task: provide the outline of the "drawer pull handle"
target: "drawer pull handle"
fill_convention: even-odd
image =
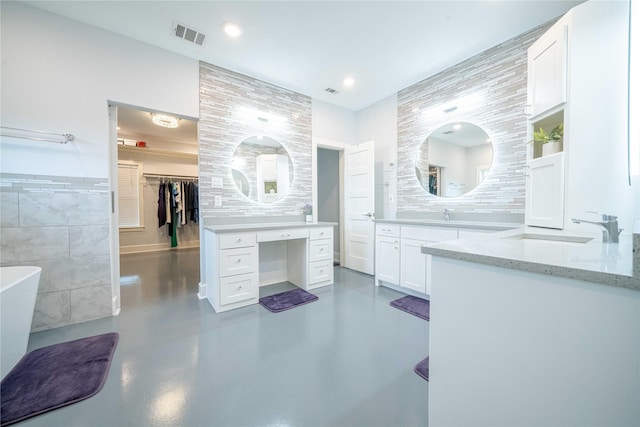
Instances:
[[[324,232],[320,232],[321,237],[323,234],[324,236]]]
[[[324,248],[320,248],[321,253],[323,250],[324,252]]]
[[[236,262],[237,263],[239,263],[243,260],[240,258],[238,258]]]
[[[242,238],[237,238],[237,241],[238,243],[242,241]]]
[[[321,275],[324,271],[323,269],[320,269],[320,270]]]
[[[240,284],[238,287],[237,285],[237,290],[241,290],[242,288],[242,287]]]

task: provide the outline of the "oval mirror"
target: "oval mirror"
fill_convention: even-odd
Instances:
[[[455,197],[465,194],[477,187],[484,179],[490,170],[493,158],[493,149],[491,141],[487,133],[479,126],[466,122],[457,122],[444,125],[432,132],[420,147],[416,160],[415,167],[416,176],[422,187],[431,194],[441,197]]]
[[[249,199],[262,203],[271,203],[281,199],[288,193],[292,177],[292,163],[286,149],[275,139],[264,136],[253,136],[244,140],[237,146],[233,156],[231,170],[234,183],[240,192]]]

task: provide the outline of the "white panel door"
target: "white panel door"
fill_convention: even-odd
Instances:
[[[347,147],[345,151],[346,160],[345,167],[345,267],[368,274],[374,274],[374,258],[375,236],[374,209],[375,205],[374,190],[374,142],[371,141]]]
[[[525,220],[526,225],[554,228],[562,229],[564,222],[564,154],[563,152],[535,159],[529,162],[529,172],[526,183]]]

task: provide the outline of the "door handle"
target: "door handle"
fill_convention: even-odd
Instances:
[[[370,218],[374,216],[374,214],[369,212],[370,213],[362,214],[364,216],[370,217]]]

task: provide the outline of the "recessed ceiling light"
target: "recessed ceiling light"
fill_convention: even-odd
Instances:
[[[355,82],[354,78],[350,77],[346,77],[343,81],[343,85],[347,87],[352,87]]]
[[[241,27],[234,23],[230,22],[229,22],[224,25],[224,30],[227,35],[234,38],[240,37],[243,33],[243,31]]]
[[[152,122],[157,125],[168,128],[177,128],[179,119],[177,117],[161,114],[152,113]]]

